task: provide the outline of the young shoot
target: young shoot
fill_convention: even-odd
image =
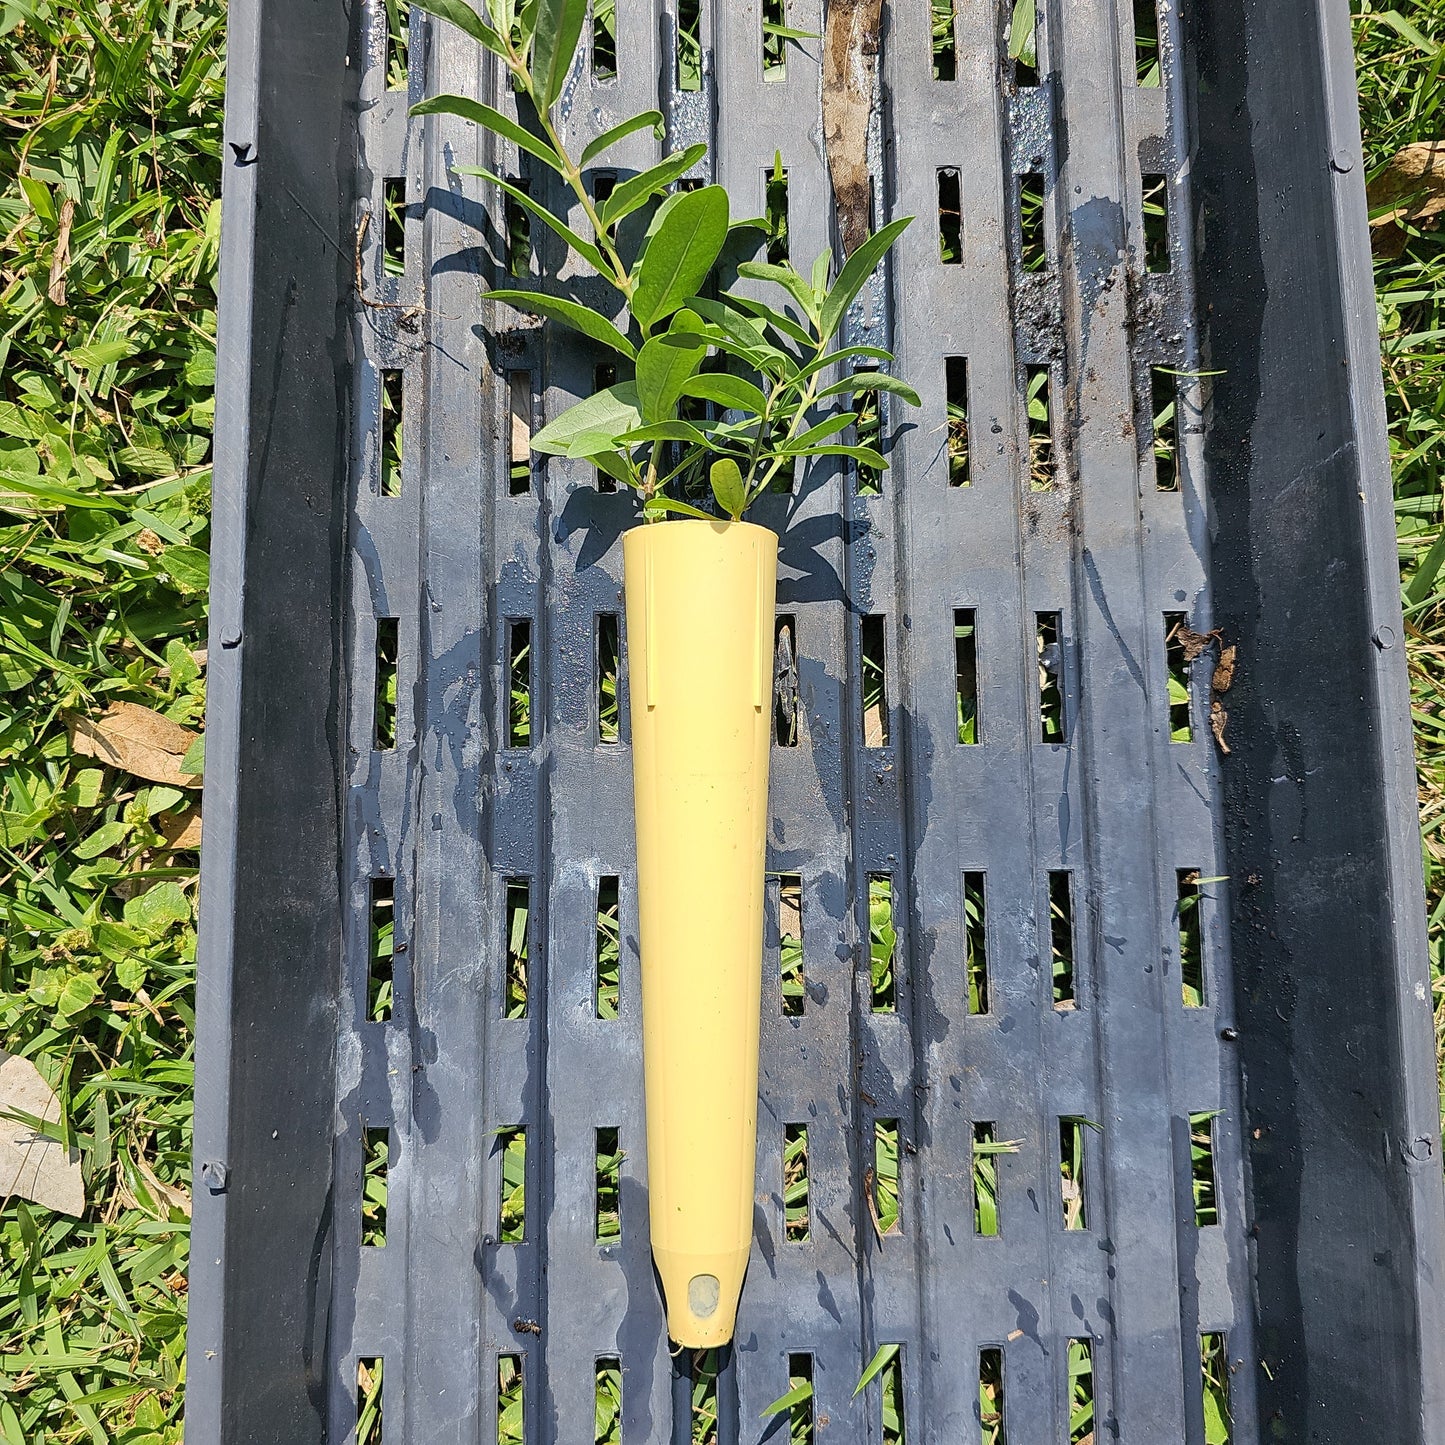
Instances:
[[[520,186],[485,168],[456,167],[496,186],[511,203],[554,232],[616,292],[619,305],[608,313],[572,296],[517,289],[493,289],[489,298],[562,324],[617,354],[620,380],[570,407],[531,438],[532,451],[584,460],[639,495],[644,521],[674,514],[714,520],[680,495],[688,479],[706,475],[720,513],[735,520],[801,457],[846,457],[878,474],[888,467],[884,454],[856,436],[864,394],[891,393],[916,406],[919,396],[887,371],[892,353],[869,346],[833,347],[849,307],[911,218],[896,219],[860,244],[829,284],[832,256],[824,251],[805,277],[790,260],[742,262],[737,276],[778,288],[773,304],[719,287],[719,261],[730,238],[759,228],[759,222],[733,222],[725,188],[669,189],[698,165],[706,148],[695,144],[616,184],[605,200],[596,199],[583,174],[625,137],[650,129],[661,139],[663,116],[651,109],[613,126],[574,157],[564,144],[553,116],[588,16],[586,0],[486,0],[486,19],[463,0],[427,0],[423,8],[460,28],[505,63],[523,121],[467,97],[441,94],[412,107],[412,114],[448,114],[481,125],[555,173],[575,198],[586,223],[575,230]],[[839,363],[862,361],[869,367],[847,366],[840,381],[827,378]]]

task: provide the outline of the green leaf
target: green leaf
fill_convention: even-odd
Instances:
[[[829,417],[784,444],[779,450],[793,452],[814,446],[843,431],[858,418],[854,412],[842,412]]]
[[[533,436],[531,443],[532,449],[548,454],[575,456],[580,454],[573,449],[583,438],[604,434],[613,438],[640,424],[641,414],[636,385],[632,382],[623,382],[603,390],[576,403]]]
[[[196,776],[203,776],[205,763],[205,737],[204,732],[192,742],[181,761],[179,768],[180,773]]]
[[[827,280],[832,258],[831,251],[825,248],[815,260],[812,270],[810,279],[813,290],[819,301],[820,305],[827,292]]]
[[[601,450],[591,454],[592,463],[606,475],[623,484],[634,487],[639,484],[623,456],[607,450]]]
[[[560,96],[572,67],[574,56],[587,11],[587,0],[538,0],[531,67],[535,89],[533,94],[539,106],[548,110]]]
[[[744,310],[773,327],[801,346],[811,349],[815,344],[815,339],[808,331],[787,315],[756,299],[739,295],[729,295],[728,303]]]
[[[713,462],[709,474],[710,487],[719,505],[725,512],[736,520],[741,518],[747,499],[747,495],[740,467],[733,458],[722,458]]]
[[[136,348],[134,343],[128,338],[117,338],[74,347],[67,352],[66,359],[70,365],[86,370],[93,370],[117,363],[133,354]]]
[[[674,416],[682,387],[698,368],[707,353],[707,342],[695,334],[672,332],[645,342],[638,355],[636,366],[636,381],[643,419],[649,423],[669,420]],[[689,315],[683,311],[678,317]]]
[[[463,0],[420,0],[418,8],[448,21],[485,47],[504,58],[508,54],[500,36]]]
[[[648,442],[663,441],[676,441],[698,446],[708,446],[708,437],[691,423],[679,419],[637,426],[617,439],[629,446]]]
[[[600,273],[609,275],[610,269],[599,248],[593,243],[586,240],[524,190],[492,172],[480,167],[458,166],[453,168],[458,175],[475,175],[491,181],[532,215],[543,222]]]
[[[116,967],[116,978],[121,987],[132,994],[143,985],[148,974],[148,963],[144,957],[135,957],[122,960]]]
[[[128,925],[154,937],[162,936],[172,925],[188,922],[191,917],[191,909],[188,899],[178,883],[167,879],[127,901],[123,910],[124,919]]]
[[[682,385],[682,394],[714,402],[724,407],[762,415],[767,405],[766,397],[762,390],[747,380],[725,373],[709,373],[694,374]]]
[[[791,264],[783,265],[746,261],[737,266],[739,275],[749,279],[769,281],[782,287],[792,295],[808,317],[816,323],[820,313],[820,307],[811,287]]]
[[[805,1380],[766,1407],[762,1413],[762,1418],[782,1413],[811,1398],[813,1394],[813,1384]]]
[[[644,506],[644,513],[657,512],[678,514],[710,522],[718,522],[717,518],[711,514],[688,503],[660,495],[654,495]]]
[[[109,852],[124,842],[132,830],[132,824],[121,821],[112,821],[102,825],[84,838],[73,848],[74,856],[83,860],[90,860]]]
[[[880,1346],[864,1371],[853,1391],[854,1399],[874,1379],[899,1352],[901,1345],[894,1343]]]
[[[599,212],[599,218],[606,227],[610,228],[646,203],[651,197],[663,193],[668,186],[696,164],[706,152],[706,145],[697,143],[669,157],[638,175],[619,183]]]
[[[657,140],[663,139],[664,117],[660,111],[650,110],[641,113],[612,127],[597,137],[584,149],[578,163],[579,169],[585,169],[589,163],[625,137],[649,126],[654,130]]]
[[[171,546],[166,548],[161,560],[165,569],[183,592],[204,592],[209,585],[209,557],[205,552],[191,546]]]
[[[921,400],[917,393],[903,381],[884,372],[875,370],[860,370],[818,392],[816,399],[820,401],[829,397],[865,390],[883,391],[898,395],[914,406],[921,406]]]
[[[798,450],[791,448],[780,449],[779,455],[820,456],[846,456],[875,470],[884,471],[888,469],[888,461],[875,449],[863,446],[840,444],[826,444]]]
[[[911,222],[911,216],[891,222],[862,242],[844,266],[822,306],[820,316],[820,334],[823,340],[831,338],[837,330],[847,310],[879,262]]]
[[[720,186],[708,186],[673,197],[648,239],[636,270],[636,285],[632,301],[633,315],[646,328],[680,308],[704,284],[726,240],[728,225],[728,202],[726,190]]]
[[[479,125],[511,141],[521,149],[536,157],[558,172],[563,171],[564,163],[555,150],[542,138],[534,135],[509,117],[489,106],[467,97],[451,94],[441,94],[421,101],[410,108],[409,115],[451,114]]]
[[[83,1011],[100,995],[98,980],[90,973],[76,973],[69,976],[60,992],[55,1008],[63,1017],[70,1018]]]
[[[487,293],[489,299],[504,302],[517,308],[546,316],[590,338],[630,359],[636,359],[636,350],[630,341],[606,318],[577,302],[564,298],[527,291],[498,289]]]

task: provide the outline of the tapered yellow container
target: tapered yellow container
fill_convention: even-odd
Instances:
[[[751,524],[686,520],[644,525],[624,535],[630,701],[636,813],[651,1242],[666,1301],[669,1333],[681,1345],[706,1348],[730,1341],[752,1238],[762,934],[777,546],[776,534]]]

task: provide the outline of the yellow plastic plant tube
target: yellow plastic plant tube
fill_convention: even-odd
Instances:
[[[762,934],[777,547],[776,534],[751,524],[685,520],[640,526],[624,535],[630,702],[636,814],[651,1243],[666,1299],[669,1333],[678,1344],[701,1349],[731,1339],[752,1237]]]

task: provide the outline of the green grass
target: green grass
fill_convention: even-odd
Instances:
[[[0,1209],[0,1441],[177,1445],[183,1393],[196,852],[180,830],[193,820],[196,790],[111,769],[72,750],[67,722],[129,701],[190,729],[202,723],[204,634],[224,5],[221,0],[4,0],[0,5],[0,843],[0,1046],[33,1059],[62,1098],[65,1134],[80,1151],[89,1207],[77,1221],[10,1199]],[[1440,435],[1445,404],[1445,246],[1427,231],[1377,268],[1417,737],[1437,1019],[1445,1026],[1445,586]],[[1440,136],[1445,0],[1355,1],[1368,170],[1373,176],[1404,144]],[[602,910],[604,1007],[615,1012],[616,904]],[[710,1360],[698,1368],[699,1439],[711,1433]],[[606,1436],[615,1430],[615,1380],[608,1376],[600,1409]],[[897,1164],[886,1149],[879,1185],[887,1206]],[[684,83],[697,81],[687,37]],[[992,1216],[991,1183],[980,1206]]]
[[[77,1221],[10,1199],[0,1211],[0,1440],[156,1444],[180,1441],[189,1202],[196,852],[171,846],[198,794],[104,767],[70,749],[66,720],[130,701],[189,728],[202,722],[214,345],[223,10],[219,0],[118,0],[109,6],[29,0],[0,7],[0,507],[0,904],[0,1046],[31,1057],[61,1097],[65,1132],[81,1154],[88,1209]]]
[[[1430,958],[1440,1059],[1445,1063],[1445,568],[1445,534],[1442,530],[1442,485],[1445,479],[1445,249],[1441,230],[1412,231],[1401,256],[1375,262],[1385,380],[1415,722],[1424,861],[1430,922]],[[1353,0],[1367,174],[1373,178],[1399,150],[1410,143],[1438,139],[1445,130],[1445,89],[1438,78],[1445,67],[1445,0],[1417,0],[1409,5]]]

